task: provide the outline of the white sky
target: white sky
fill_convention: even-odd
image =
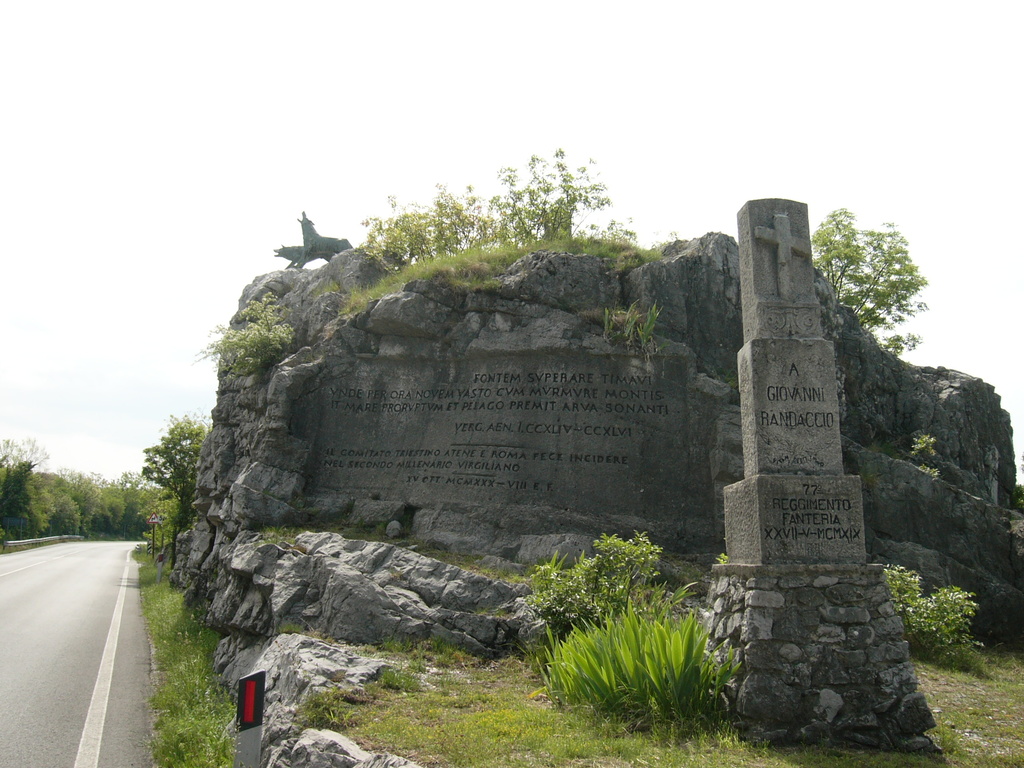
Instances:
[[[157,442],[170,415],[211,411],[217,384],[212,362],[194,363],[216,325],[228,322],[243,288],[254,276],[283,267],[272,249],[302,242],[297,219],[304,209],[322,234],[362,241],[364,217],[388,214],[387,197],[425,203],[439,183],[497,193],[496,171],[564,147],[575,164],[594,158],[620,218],[631,218],[644,244],[716,230],[736,235],[735,213],[748,198],[781,197],[808,202],[813,227],[831,210],[846,206],[865,229],[896,222],[930,285],[924,296],[931,309],[910,326],[926,340],[910,361],[962,370],[994,384],[1010,414],[1024,420],[1024,389],[1018,341],[1024,261],[1017,224],[1022,210],[1022,5],[1008,2],[629,2],[290,2],[36,2],[5,3],[0,11],[0,438],[34,438],[50,452],[50,468],[66,467],[111,477],[142,468],[142,449]],[[1024,450],[1024,421],[1017,435],[1017,465]]]

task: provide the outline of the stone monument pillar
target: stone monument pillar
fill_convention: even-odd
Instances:
[[[743,666],[727,691],[733,713],[746,737],[780,743],[831,741],[893,749],[935,750],[924,732],[935,724],[915,678],[900,618],[895,613],[880,565],[867,565],[860,478],[843,474],[837,378],[833,344],[822,336],[820,305],[816,298],[806,204],[772,199],[747,202],[738,214],[744,345],[738,355],[745,479],[725,488],[725,524],[728,565],[715,566],[709,598],[712,637],[735,650]]]

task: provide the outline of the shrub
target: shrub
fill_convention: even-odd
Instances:
[[[923,596],[919,573],[896,565],[885,569],[885,576],[897,611],[903,620],[906,638],[915,652],[920,656],[940,662],[945,661],[957,663],[965,653],[975,646],[970,629],[972,620],[979,606],[973,599],[974,595],[956,586],[942,587],[929,596]]]
[[[939,469],[928,464],[929,458],[935,456],[937,452],[935,446],[937,441],[935,437],[926,433],[920,435],[915,438],[910,452],[911,456],[922,459],[924,463],[920,464],[918,467],[921,471],[927,474],[934,479],[939,479],[940,475]]]
[[[918,436],[914,439],[911,451],[911,455],[916,456],[932,456],[936,455],[936,450],[935,446],[937,441],[935,437],[926,433]]]
[[[566,568],[565,559],[555,556],[552,560],[537,567],[532,576],[533,594],[527,598],[556,638],[565,636],[575,627],[600,621],[603,617],[624,612],[633,596],[658,574],[656,566],[662,549],[649,541],[646,533],[639,533],[627,542],[615,535],[606,534],[594,542],[595,555],[591,557],[584,555],[572,566]]]
[[[602,624],[575,629],[561,642],[550,634],[542,674],[547,694],[561,706],[588,706],[600,714],[616,717],[635,727],[647,727],[689,721],[710,721],[718,712],[720,694],[737,667],[730,649],[723,662],[716,661],[714,649],[707,649],[708,635],[692,613],[685,618],[675,618],[667,608],[654,618],[640,616],[630,604],[622,614],[606,617]]]
[[[220,336],[206,348],[200,357],[217,359],[221,367],[228,372],[237,375],[250,375],[266,369],[278,362],[294,338],[294,329],[284,322],[285,310],[277,304],[276,297],[269,294],[263,298],[250,303],[240,314],[240,319],[247,323],[244,327],[235,329],[218,326],[214,333]]]
[[[369,229],[364,250],[392,267],[458,255],[466,250],[513,246],[531,249],[538,243],[549,243],[577,238],[613,241],[632,248],[636,253],[637,265],[647,258],[635,247],[636,233],[614,220],[602,228],[594,224],[584,227],[583,223],[591,213],[611,206],[604,183],[591,179],[589,164],[572,169],[568,164],[564,150],[557,149],[552,162],[535,155],[530,158],[525,179],[516,168],[508,167],[499,170],[498,177],[505,192],[486,201],[476,195],[472,187],[467,187],[463,195],[454,195],[443,185],[438,185],[435,199],[428,205],[400,205],[394,197],[388,198],[393,214],[388,218],[370,217],[362,222]]]
[[[439,257],[448,257],[495,240],[495,222],[483,207],[483,201],[473,194],[473,187],[468,187],[462,197],[454,195],[443,185],[437,185],[437,193],[433,202],[428,206],[412,205],[400,206],[394,197],[389,198],[393,216],[388,218],[370,217],[361,223],[369,228],[364,250],[389,265],[401,265]]]

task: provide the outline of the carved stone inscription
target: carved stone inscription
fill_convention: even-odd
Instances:
[[[738,357],[741,392],[745,394],[742,416],[743,424],[745,475],[749,477],[760,473],[781,474],[843,474],[839,421],[839,407],[832,345],[825,341],[785,339],[755,339],[746,344]]]
[[[633,360],[558,360],[531,358],[526,362],[465,361],[433,367],[409,363],[379,363],[352,371],[352,376],[319,392],[319,420],[299,427],[300,432],[315,431],[311,473],[316,490],[375,491],[413,503],[489,501],[577,508],[613,504],[636,504],[675,492],[666,480],[672,473],[668,443],[681,438],[688,418],[681,394],[685,390],[666,381],[665,365]]]
[[[843,563],[861,563],[866,561],[860,479],[854,476],[828,476],[758,475],[725,488],[726,504],[738,504],[754,514],[728,516],[726,522],[727,547],[732,560],[740,563],[783,564],[828,562]]]

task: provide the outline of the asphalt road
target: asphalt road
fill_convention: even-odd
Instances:
[[[150,691],[150,649],[141,613],[136,564],[128,556],[134,544],[75,542],[0,556],[0,768],[151,768],[149,695]]]

